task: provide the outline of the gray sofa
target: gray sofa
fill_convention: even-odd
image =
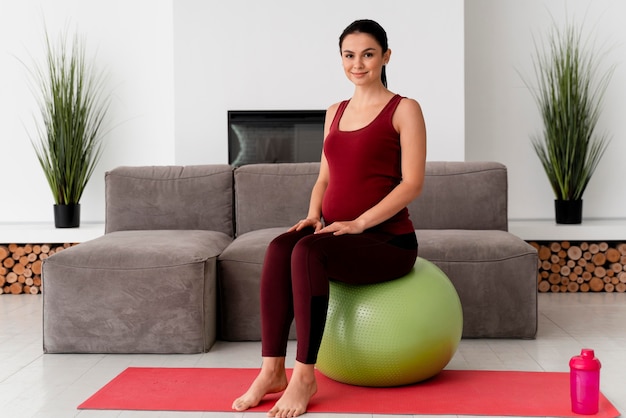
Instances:
[[[43,262],[43,345],[46,353],[191,353],[208,351],[216,339],[239,341],[260,340],[259,283],[265,249],[271,240],[307,213],[310,192],[319,168],[317,163],[250,165],[234,168],[227,165],[136,167],[120,167],[106,173],[106,218],[105,235],[55,254]],[[463,338],[534,338],[537,328],[537,254],[535,249],[519,238],[507,232],[507,171],[502,164],[490,162],[428,162],[423,193],[409,207],[419,243],[419,255],[435,263],[448,275],[458,292],[464,311]]]

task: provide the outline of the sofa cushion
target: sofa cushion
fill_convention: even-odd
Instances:
[[[236,230],[237,236],[253,231],[269,228],[290,226],[306,216],[312,188],[318,176],[319,170],[319,163],[285,163],[283,164],[258,164],[242,166],[236,169],[234,173],[235,185],[235,208]]]
[[[407,206],[415,229],[457,229],[480,230],[499,230],[506,231],[508,227],[507,200],[507,173],[505,165],[495,162],[453,162],[429,161],[426,165],[425,177],[422,194]]]
[[[485,337],[534,338],[537,330],[537,253],[534,248],[514,235],[504,231],[440,230],[417,230],[416,234],[418,239],[420,256],[436,264],[447,274],[457,290],[464,310],[464,325],[463,336],[475,338]]]
[[[211,231],[164,231],[124,231],[114,232],[54,254],[43,262],[44,350],[48,353],[72,352],[79,353],[189,353],[207,351],[214,342],[216,334],[216,257],[233,240],[227,234]]]
[[[232,185],[232,168],[227,165],[200,165],[196,166],[167,166],[119,167],[106,173],[105,177],[106,207],[106,232],[126,230],[198,230],[217,231],[233,236],[232,205],[233,196]]]

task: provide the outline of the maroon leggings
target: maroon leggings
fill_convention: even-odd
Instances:
[[[297,339],[296,361],[307,364],[315,364],[325,325],[329,296],[329,279],[352,284],[369,284],[387,281],[407,274],[413,266],[417,256],[417,242],[414,233],[396,236],[382,233],[368,232],[335,236],[331,233],[313,234],[313,228],[284,233],[272,241],[267,250],[261,280],[262,348],[262,356],[267,357],[285,357],[289,330],[295,316]]]

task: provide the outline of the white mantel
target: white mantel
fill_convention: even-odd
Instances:
[[[567,225],[557,224],[551,219],[536,219],[530,220],[510,219],[509,224],[509,231],[527,241],[626,241],[626,219],[583,219],[582,224],[574,225]],[[42,222],[40,223],[0,223],[0,244],[19,243],[78,243],[96,238],[104,234],[104,223],[90,222],[82,222],[79,228],[55,228],[53,223]]]
[[[94,223],[82,222],[79,228],[55,228],[53,223],[40,222],[42,223],[0,223],[0,243],[5,244],[25,244],[77,243],[84,242],[98,237],[104,235],[104,223]]]
[[[556,224],[553,219],[519,220],[509,219],[509,231],[514,234],[527,241],[558,241],[562,240],[573,241],[626,241],[626,219],[620,218],[614,219],[583,219],[582,223],[574,225]]]

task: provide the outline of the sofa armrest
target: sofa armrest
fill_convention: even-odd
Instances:
[[[228,165],[198,165],[196,166],[163,166],[119,167],[105,173],[106,212],[105,233],[124,230],[209,230],[221,232],[233,237],[232,205],[232,168]]]

